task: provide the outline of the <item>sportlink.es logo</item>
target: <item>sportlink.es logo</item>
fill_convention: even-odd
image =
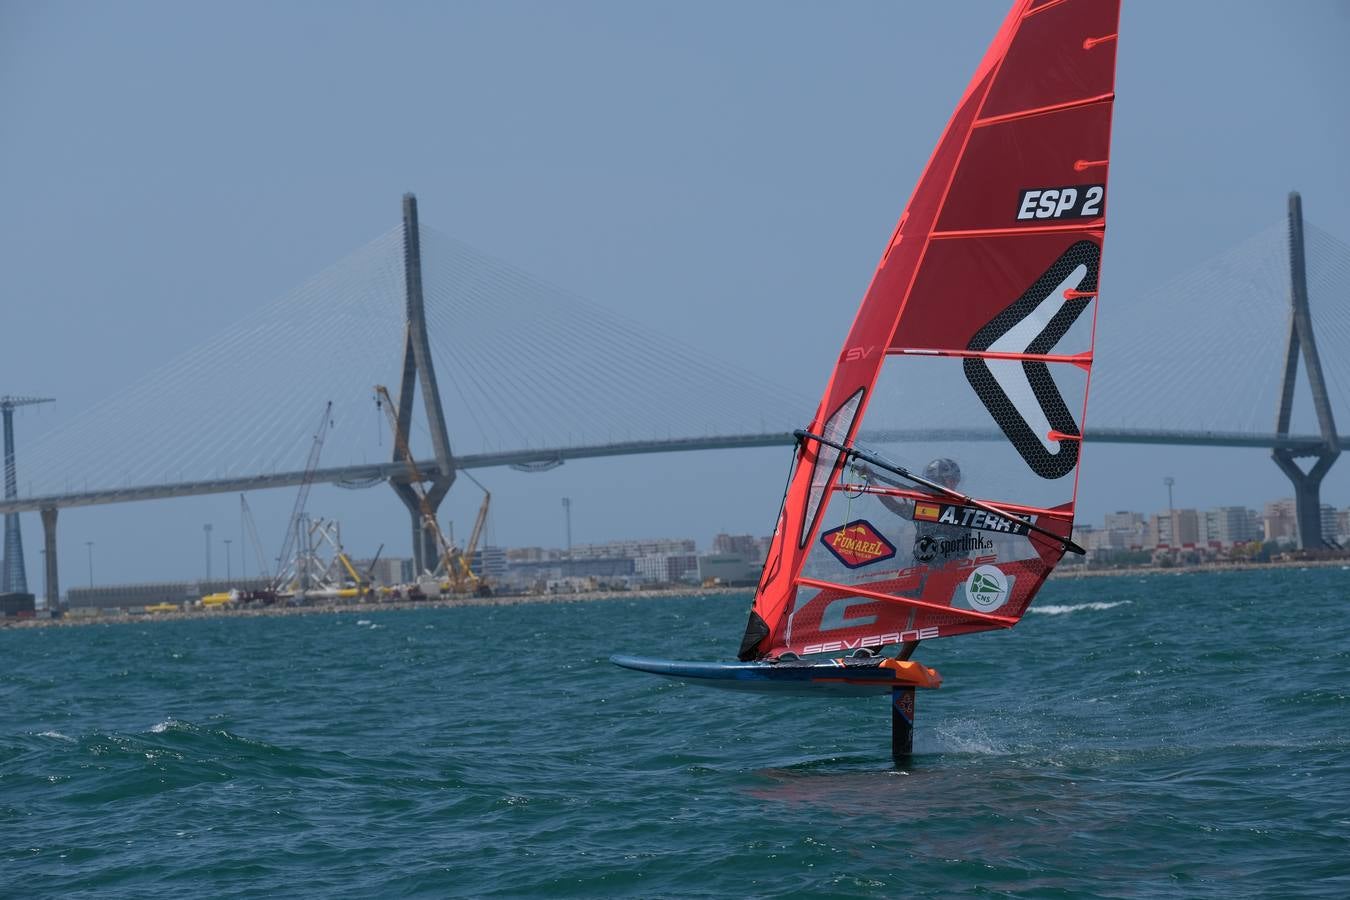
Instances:
[[[975,551],[990,550],[994,548],[994,542],[974,532],[969,532],[959,537],[948,539],[940,539],[927,534],[915,541],[913,555],[918,562],[930,562],[940,555],[945,559],[958,555],[966,556]]]

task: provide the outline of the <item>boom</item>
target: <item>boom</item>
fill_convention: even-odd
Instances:
[[[258,561],[260,579],[267,579],[270,568],[267,563],[266,556],[257,532],[254,518],[245,495],[240,493],[241,517],[244,524],[247,535],[252,545]]]
[[[327,403],[315,434],[300,487],[287,529],[285,540],[280,554],[279,571],[273,585],[274,590],[283,587],[281,583],[289,570],[289,561],[297,542],[306,503],[313,481],[328,428],[331,423],[331,415],[332,401]]]

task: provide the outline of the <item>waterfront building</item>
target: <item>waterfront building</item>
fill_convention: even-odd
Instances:
[[[1293,498],[1283,498],[1265,504],[1262,520],[1264,540],[1277,542],[1283,544],[1297,544],[1297,524],[1295,502]]]
[[[1149,542],[1149,523],[1141,513],[1130,511],[1117,511],[1104,516],[1104,531],[1111,536],[1096,538],[1104,550],[1108,545],[1112,551],[1122,550],[1126,551],[1143,549]]]
[[[667,556],[667,573],[669,582],[689,582],[696,581],[698,577],[698,558],[696,553],[692,552],[685,553],[672,553]]]
[[[527,561],[511,561],[509,555],[502,580],[512,583],[533,584],[540,581],[553,580],[574,576],[580,578],[621,579],[634,574],[634,558],[625,556],[605,557],[592,557],[581,559],[568,560],[561,558],[543,559]]]
[[[712,545],[712,553],[717,555],[732,556],[740,556],[746,561],[752,562],[763,561],[766,552],[761,552],[761,539],[748,535],[737,535],[719,534],[714,537]]]
[[[638,557],[633,560],[635,574],[640,581],[656,583],[668,581],[667,556],[658,554],[650,554]]]
[[[655,583],[672,583],[689,580],[698,576],[698,559],[696,554],[674,553],[653,553],[633,558],[634,573],[640,581]]]
[[[698,579],[701,584],[714,583],[735,586],[751,586],[757,583],[761,568],[757,560],[753,563],[741,554],[715,552],[698,557]]]
[[[662,538],[642,540],[619,540],[602,543],[577,545],[572,548],[571,559],[575,560],[626,557],[634,558],[649,555],[678,554],[696,554],[696,547],[694,539],[674,539]]]
[[[1204,515],[1204,539],[1213,546],[1230,547],[1235,544],[1261,540],[1263,536],[1261,521],[1256,511],[1242,506],[1226,506],[1207,510]]]
[[[1145,530],[1146,526],[1145,518],[1141,513],[1130,511],[1118,511],[1106,514],[1104,521],[1104,527],[1106,531],[1137,532]]]
[[[1334,507],[1328,504],[1320,504],[1320,511],[1321,531],[1324,539],[1330,541],[1336,541],[1336,537],[1338,533],[1337,524],[1337,512]]]
[[[1160,548],[1172,546],[1172,527],[1171,516],[1164,514],[1152,514],[1149,519],[1147,541],[1150,548]]]
[[[1155,548],[1170,548],[1174,549],[1186,547],[1193,548],[1201,544],[1200,527],[1201,516],[1195,509],[1174,509],[1167,512],[1155,514],[1150,517],[1148,536],[1148,543]]]
[[[549,560],[562,559],[564,551],[537,547],[518,547],[516,548],[507,548],[505,552],[508,565],[518,563],[537,563]]]
[[[506,552],[501,548],[494,546],[486,546],[474,552],[470,560],[470,566],[473,572],[481,577],[485,577],[491,582],[498,582],[505,576],[507,569],[507,559]]]
[[[35,595],[25,592],[5,592],[0,594],[0,618],[33,618],[36,614]]]
[[[414,579],[413,562],[412,558],[382,557],[377,560],[360,560],[354,561],[354,566],[360,573],[367,573],[374,584],[386,586],[409,583]]]
[[[1344,545],[1350,542],[1350,508],[1348,508],[1337,511],[1336,516],[1337,527],[1334,533],[1339,544]]]

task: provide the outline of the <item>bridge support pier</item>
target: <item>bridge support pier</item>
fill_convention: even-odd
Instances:
[[[395,441],[393,462],[403,462],[413,410],[415,390],[420,387],[437,466],[435,473],[430,473],[430,485],[426,491],[426,501],[433,516],[455,480],[455,462],[451,451],[426,329],[420,250],[420,235],[416,197],[409,192],[403,198],[406,309],[406,326],[402,376],[398,398],[397,425],[402,441]],[[410,513],[412,520],[414,570],[417,574],[435,569],[439,554],[434,532],[423,520],[420,501],[406,476],[393,476],[389,482]]]
[[[419,575],[426,571],[434,571],[440,558],[440,554],[434,531],[424,521],[418,497],[408,484],[394,482],[393,487],[409,512],[411,523],[411,543],[415,575]],[[444,495],[444,490],[435,495],[428,491],[428,502],[434,512]]]
[[[1321,529],[1320,483],[1340,454],[1339,441],[1314,337],[1307,290],[1301,200],[1297,191],[1289,194],[1289,235],[1291,290],[1291,320],[1280,406],[1277,419],[1277,436],[1288,437],[1300,355],[1303,359],[1322,438],[1321,447],[1300,453],[1286,448],[1273,449],[1272,458],[1294,485],[1299,549],[1319,549],[1331,543]],[[1312,456],[1316,461],[1306,473],[1295,461],[1296,455]]]
[[[45,591],[45,608],[49,611],[56,610],[59,605],[59,592],[56,535],[58,509],[54,507],[42,507],[40,513],[44,533]]]

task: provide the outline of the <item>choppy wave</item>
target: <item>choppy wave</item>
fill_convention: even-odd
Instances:
[[[1095,601],[1076,604],[1063,604],[1033,605],[1028,612],[1050,615],[1062,615],[1082,611],[1101,611],[1129,604],[1133,601],[1124,600],[1122,601]]]
[[[0,896],[279,896],[309,898],[380,896],[948,896],[968,894],[1098,896],[1277,896],[1342,895],[1350,830],[1350,768],[1344,724],[1350,714],[1350,655],[1340,628],[1307,629],[1306,621],[1341,621],[1342,570],[1113,580],[1105,601],[1066,581],[1046,584],[1039,618],[1018,629],[924,644],[923,660],[944,672],[946,687],[918,697],[914,757],[899,771],[891,764],[888,699],[779,698],[710,691],[613,668],[610,652],[637,647],[655,656],[731,657],[744,627],[745,596],[370,612],[355,616],[262,617],[0,632],[0,824],[18,837],[0,849]],[[1265,614],[1272,594],[1298,596],[1300,616],[1283,619]],[[1273,678],[1270,659],[1298,659]]]

